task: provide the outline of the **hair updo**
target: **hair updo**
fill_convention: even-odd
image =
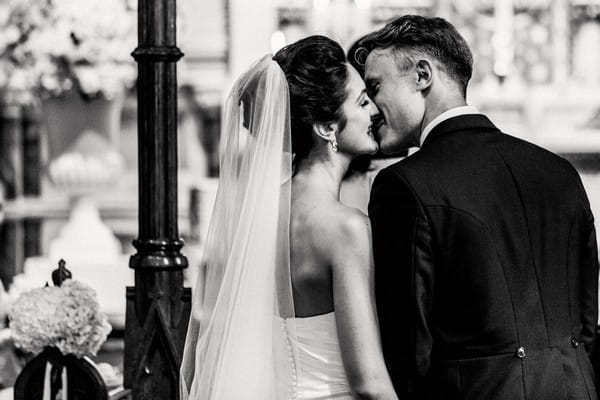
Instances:
[[[349,75],[347,61],[344,50],[338,43],[324,36],[315,35],[300,40],[283,48],[276,53],[273,58],[279,65],[284,72],[288,83],[290,99],[292,150],[297,158],[305,157],[314,145],[312,138],[312,127],[314,123],[338,123],[341,129],[345,127],[346,119],[342,110],[342,105],[347,97],[347,92],[346,88]]]

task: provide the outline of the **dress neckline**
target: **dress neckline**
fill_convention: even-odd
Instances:
[[[286,320],[302,320],[315,319],[328,317],[334,315],[334,311],[333,311],[325,313],[313,315],[313,316],[302,317],[298,317],[284,318]]]

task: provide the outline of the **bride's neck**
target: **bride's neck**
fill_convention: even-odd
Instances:
[[[311,152],[305,157],[297,161],[295,169],[294,177],[312,185],[317,185],[331,193],[338,200],[342,181],[348,170],[351,160],[348,156],[338,153],[332,155],[321,152]]]

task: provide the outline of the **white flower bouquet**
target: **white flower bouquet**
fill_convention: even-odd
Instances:
[[[57,348],[63,355],[71,354],[77,357],[90,356],[95,355],[111,330],[111,326],[107,321],[107,317],[99,311],[99,306],[94,289],[76,280],[67,279],[59,286],[49,286],[33,289],[22,293],[12,306],[9,315],[9,325],[15,346],[29,353],[38,354],[47,347]]]
[[[36,95],[58,95],[71,90],[78,90],[84,97],[91,98],[102,96],[110,98],[134,83],[136,75],[135,63],[130,54],[135,47],[137,39],[136,20],[136,11],[131,0],[11,0],[6,21],[0,21],[0,91],[13,102],[26,103],[35,99]]]

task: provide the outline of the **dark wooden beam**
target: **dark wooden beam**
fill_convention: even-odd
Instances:
[[[4,188],[5,200],[13,200],[23,196],[23,153],[22,143],[23,139],[22,122],[22,108],[18,106],[11,106],[0,104],[0,183]],[[7,220],[0,224],[0,279],[6,288],[12,283],[13,277],[22,271],[24,260],[24,224],[22,220]]]
[[[191,304],[191,290],[183,287],[183,269],[187,267],[187,258],[180,253],[183,244],[178,233],[177,212],[177,91],[176,63],[183,55],[176,45],[176,0],[138,0],[138,46],[132,54],[138,64],[137,94],[138,98],[139,236],[133,243],[138,252],[130,258],[130,267],[135,270],[135,286],[127,288],[127,296],[124,367],[125,371],[125,387],[132,389],[134,400],[179,399],[179,370]]]
[[[23,140],[22,109],[20,106],[2,106],[0,103],[0,179],[4,186],[5,195],[7,199],[14,199],[23,195],[23,153],[22,144]]]
[[[38,198],[41,194],[41,178],[43,174],[42,170],[41,151],[41,118],[39,109],[32,107],[28,107],[23,110],[22,128],[23,132],[23,192],[24,196]],[[39,218],[26,218],[23,223],[24,225],[24,258],[41,255],[41,232],[42,220]]]

